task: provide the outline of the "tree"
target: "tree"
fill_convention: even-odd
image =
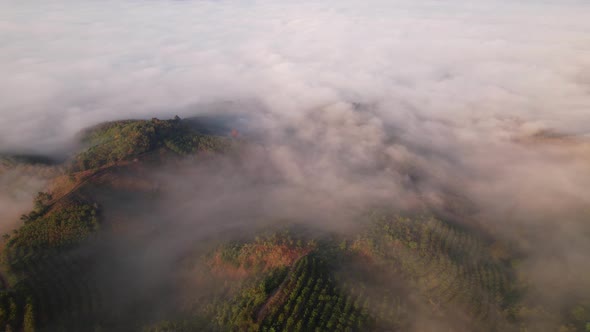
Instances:
[[[18,321],[18,308],[16,303],[13,298],[10,298],[9,305],[9,319],[8,317],[9,325],[12,327],[17,325]]]
[[[45,208],[46,204],[51,201],[53,197],[50,193],[44,192],[38,192],[34,200],[34,210],[40,212],[42,212]]]
[[[34,332],[35,330],[35,317],[34,306],[32,301],[30,297],[25,305],[24,322],[24,329],[23,327],[24,332]]]
[[[4,307],[2,306],[0,306],[0,326],[5,326],[7,322],[8,316],[8,315]]]

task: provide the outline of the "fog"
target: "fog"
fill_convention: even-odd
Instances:
[[[341,229],[353,214],[372,204],[388,205],[401,210],[430,210],[472,224],[501,239],[514,242],[531,257],[520,268],[532,275],[548,302],[558,302],[573,291],[588,289],[590,175],[590,3],[583,1],[332,1],[318,2],[232,1],[58,1],[28,2],[7,0],[0,2],[0,152],[69,153],[76,134],[84,127],[108,120],[232,113],[247,119],[242,129],[256,137],[258,144],[238,166],[229,165],[204,172],[191,164],[180,171],[159,170],[155,176],[162,182],[175,183],[180,197],[199,197],[200,201],[180,202],[178,214],[199,208],[204,218],[215,214],[230,202],[239,211],[256,211],[253,216],[301,218],[326,228]],[[457,202],[469,205],[469,211],[460,213],[448,207]],[[214,189],[204,198],[194,191],[196,187]],[[8,199],[0,194],[0,207]]]
[[[184,1],[103,1],[50,1],[39,3],[4,1],[0,5],[0,69],[3,74],[0,87],[0,149],[55,149],[81,128],[97,122],[118,118],[187,115],[198,111],[197,105],[205,102],[257,99],[273,114],[288,121],[304,111],[343,101],[383,105],[384,117],[425,140],[432,140],[432,131],[442,123],[454,127],[454,135],[481,137],[485,132],[497,130],[504,118],[522,119],[525,130],[548,127],[576,134],[588,134],[589,77],[588,3],[578,1],[450,1],[443,4],[435,1],[331,1],[320,4],[312,2]]]

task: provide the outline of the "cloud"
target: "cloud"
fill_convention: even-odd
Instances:
[[[4,160],[0,160],[0,234],[9,233],[18,224],[20,216],[30,211],[33,206],[33,198],[36,193],[40,191],[46,186],[48,179],[56,174],[56,170],[48,166],[36,165],[32,165],[26,166],[20,165],[10,165]]]
[[[170,116],[182,109],[186,115],[197,111],[199,103],[223,100],[258,99],[273,113],[286,118],[296,117],[299,112],[342,101],[383,104],[388,120],[403,125],[416,125],[407,122],[408,114],[449,121],[479,133],[479,128],[468,121],[480,121],[484,127],[497,116],[516,117],[574,133],[587,133],[589,95],[584,72],[590,64],[588,32],[590,25],[583,14],[589,7],[584,2],[531,2],[514,4],[506,1],[450,2],[375,1],[369,4],[352,1],[278,3],[270,1],[256,2],[192,1],[122,1],[92,2],[46,1],[40,4],[7,1],[2,4],[0,69],[3,75],[0,91],[0,149],[24,149],[43,150],[64,142],[83,126],[114,118]]]

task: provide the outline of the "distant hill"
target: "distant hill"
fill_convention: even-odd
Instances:
[[[155,118],[151,120],[133,120],[109,122],[85,130],[81,136],[82,141],[87,148],[76,156],[74,166],[75,170],[86,170],[100,167],[110,164],[131,159],[159,149],[166,149],[181,155],[185,155],[202,151],[221,152],[231,146],[227,138],[202,133],[194,123],[194,121],[184,121],[179,118],[168,120],[160,120]]]

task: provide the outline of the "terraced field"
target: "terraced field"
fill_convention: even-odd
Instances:
[[[489,327],[499,328],[511,318],[508,313],[514,304],[518,290],[515,284],[515,275],[509,263],[492,257],[488,245],[481,239],[435,219],[429,218],[412,219],[399,217],[377,219],[372,229],[352,243],[352,250],[374,257],[378,264],[384,266],[402,276],[404,282],[420,293],[433,308],[441,311],[460,308],[473,319],[472,323],[477,326],[481,323]]]
[[[462,312],[464,326],[484,331],[503,330],[514,330],[511,314],[516,289],[513,272],[507,262],[492,257],[485,241],[452,226],[432,218],[377,217],[370,221],[369,226],[363,234],[354,239],[337,237],[325,239],[311,252],[295,261],[290,267],[276,270],[259,281],[250,282],[234,299],[221,303],[214,312],[219,330],[280,331],[325,331],[407,330],[415,327],[411,321],[417,314],[417,310],[426,311],[432,320]],[[371,273],[378,274],[382,277],[371,278]]]
[[[360,331],[366,328],[370,319],[366,311],[362,309],[359,298],[348,294],[338,287],[327,269],[326,263],[312,254],[299,260],[287,277],[285,283],[270,300],[274,302],[271,308],[264,313],[260,331],[279,331],[288,330],[301,331],[328,330],[337,331],[356,330]]]

